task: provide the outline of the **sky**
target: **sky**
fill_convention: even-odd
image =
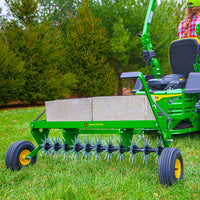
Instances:
[[[5,2],[4,0],[0,0],[0,7],[3,9],[1,14],[6,14],[6,7],[4,6]]]

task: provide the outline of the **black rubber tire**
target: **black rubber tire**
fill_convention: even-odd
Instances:
[[[180,150],[177,148],[165,148],[162,152],[159,161],[158,170],[160,183],[163,185],[167,185],[171,186],[174,183],[181,180],[183,176],[183,171],[184,169],[182,156]],[[175,165],[177,158],[180,162],[181,167],[180,172],[180,176],[178,177],[175,176],[175,171],[178,169],[175,169]]]
[[[17,141],[11,144],[8,149],[6,153],[5,160],[6,167],[12,169],[13,171],[20,170],[24,165],[21,164],[19,160],[20,153],[24,150],[29,150],[30,152],[34,150],[35,148],[35,147],[32,143],[28,141],[23,140],[21,141]],[[27,166],[35,163],[37,159],[37,155],[36,155],[31,159],[30,163]]]

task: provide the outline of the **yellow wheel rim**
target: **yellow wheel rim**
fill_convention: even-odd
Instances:
[[[180,179],[179,178],[181,174],[181,163],[179,159],[176,159],[175,166],[175,175],[176,179]]]
[[[27,160],[25,157],[30,153],[30,151],[26,149],[22,151],[19,156],[19,160],[21,165],[25,166],[29,164],[31,160],[32,159]]]

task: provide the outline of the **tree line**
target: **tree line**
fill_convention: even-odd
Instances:
[[[0,18],[1,29],[0,30],[0,97],[0,104],[5,104],[17,100],[24,104],[32,104],[48,100],[64,98],[70,95],[80,97],[103,96],[117,94],[121,94],[122,86],[119,78],[122,71],[141,71],[145,74],[150,74],[150,67],[146,66],[141,54],[142,48],[139,37],[135,33],[142,33],[143,25],[148,6],[149,0],[131,0],[127,1],[123,0],[103,0],[99,1],[89,0],[84,0],[80,1],[70,0],[63,1],[57,0],[5,0],[10,12],[4,17]],[[158,4],[154,14],[151,30],[152,41],[155,51],[160,62],[163,74],[171,73],[168,61],[168,48],[171,41],[177,39],[177,27],[184,14],[184,4],[182,1],[170,0],[163,0]]]

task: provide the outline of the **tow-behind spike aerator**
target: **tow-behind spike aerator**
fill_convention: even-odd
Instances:
[[[122,140],[118,141],[118,146],[115,145],[115,140],[113,140],[110,136],[106,141],[106,145],[103,144],[102,139],[95,139],[95,142],[92,141],[91,138],[87,137],[82,144],[81,141],[78,136],[75,140],[72,140],[73,145],[69,146],[63,139],[61,142],[60,138],[55,137],[55,140],[53,137],[52,139],[46,138],[42,142],[40,151],[42,151],[44,155],[53,155],[54,157],[63,156],[69,158],[69,155],[76,158],[76,159],[81,158],[85,158],[85,160],[90,159],[93,155],[95,158],[95,160],[99,160],[102,155],[103,152],[105,155],[104,159],[107,159],[107,161],[111,161],[115,153],[117,156],[117,160],[124,161],[125,157],[126,157],[126,153],[130,153],[130,160],[134,160],[136,161],[137,154],[141,152],[142,152],[142,156],[145,162],[146,161],[147,163],[150,152],[151,153],[155,153],[155,155],[160,156],[161,153],[164,148],[159,140],[157,140],[156,148],[152,148],[150,143],[150,139],[145,139],[144,137],[144,142],[140,145],[143,147],[139,147],[138,144],[139,141],[136,141],[136,138],[133,138],[132,142],[130,143],[131,145],[126,149],[124,144]],[[82,154],[82,157],[79,155]]]
[[[135,95],[129,96],[96,97],[90,98],[72,99],[60,100],[45,102],[46,112],[46,120],[38,121],[41,116],[44,112],[31,123],[31,133],[37,144],[36,149],[33,144],[27,141],[18,141],[11,144],[6,153],[5,161],[7,168],[18,171],[21,167],[36,163],[38,151],[42,151],[45,156],[53,154],[55,157],[61,155],[68,158],[70,155],[76,159],[81,158],[80,153],[87,161],[92,155],[97,161],[104,155],[104,159],[111,161],[115,153],[120,161],[126,160],[126,155],[130,156],[128,159],[132,161],[136,160],[138,154],[142,155],[144,163],[148,161],[150,153],[154,153],[157,158],[159,157],[158,171],[160,183],[164,185],[172,185],[173,183],[181,180],[183,176],[183,161],[181,153],[178,148],[169,148],[172,135],[195,132],[200,132],[200,64],[199,48],[200,28],[200,23],[196,28],[198,38],[187,38],[171,42],[169,50],[170,59],[170,64],[173,74],[167,75],[161,77],[161,69],[152,45],[150,35],[150,27],[154,11],[156,4],[156,0],[150,0],[142,34],[138,34],[141,38],[141,42],[144,48],[143,53],[146,64],[151,66],[152,75],[144,75],[140,72],[126,72],[121,74],[121,79],[137,78],[133,91]],[[121,139],[118,145],[109,136],[105,143],[99,138],[84,139],[82,144],[78,136],[82,134],[84,135],[88,134],[92,135],[97,134],[105,135],[118,134]],[[151,146],[149,139],[144,139],[143,144],[139,144],[134,135],[147,135],[150,133],[158,134],[159,138],[155,148]],[[49,140],[49,133],[51,129],[58,129],[62,131],[62,143],[59,138]]]

